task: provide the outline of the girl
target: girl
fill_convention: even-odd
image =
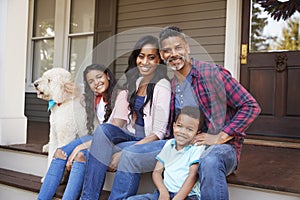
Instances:
[[[128,60],[128,67],[126,70],[127,81],[124,85],[128,91],[129,113],[129,123],[126,130],[110,124],[102,124],[96,130],[93,138],[89,157],[87,163],[87,167],[81,199],[98,199],[102,190],[105,179],[106,171],[117,171],[116,176],[123,170],[123,164],[126,165],[126,157],[127,147],[136,146],[142,146],[142,144],[154,144],[158,140],[164,139],[169,115],[169,105],[171,92],[169,80],[167,76],[167,70],[165,66],[160,65],[161,61],[159,54],[157,37],[149,36],[144,36],[136,44]],[[119,197],[112,197],[115,192],[113,188],[110,198],[115,199]],[[136,156],[137,162],[142,162],[139,156]],[[121,185],[116,185],[117,188],[124,187]],[[131,184],[128,179],[125,184]],[[160,142],[162,146],[166,142]]]
[[[63,177],[65,166],[70,172],[68,182],[62,199],[72,200],[73,199],[78,199],[82,187],[86,164],[85,164],[88,152],[92,137],[92,133],[94,129],[95,116],[97,116],[98,123],[111,123],[121,127],[126,123],[128,111],[126,104],[127,104],[126,95],[128,94],[124,91],[120,91],[116,99],[114,97],[117,92],[113,92],[116,85],[116,81],[111,71],[103,65],[93,64],[86,68],[83,74],[84,84],[84,94],[85,106],[87,117],[87,129],[89,130],[89,134],[75,140],[65,146],[60,148],[56,151],[38,196],[38,199],[50,199],[54,196],[55,192]],[[126,105],[121,107],[117,110],[113,108],[118,105]]]

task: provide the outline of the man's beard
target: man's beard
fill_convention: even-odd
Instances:
[[[185,56],[178,56],[174,57],[171,57],[167,59],[169,60],[165,61],[166,65],[172,69],[172,70],[177,71],[181,70],[184,66],[187,59],[186,60]],[[179,65],[171,65],[171,63],[174,59],[175,60],[178,59],[182,60],[181,64]]]

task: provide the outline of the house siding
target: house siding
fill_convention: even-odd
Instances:
[[[39,99],[37,98],[35,93],[26,93],[25,98],[25,117],[26,115],[29,121],[33,121],[48,122],[49,120],[49,112],[47,112],[47,102],[41,99]]]
[[[226,0],[222,1],[202,0],[187,0],[183,1],[177,0],[173,1],[167,0],[118,0],[117,25],[117,33],[120,33],[143,27],[151,27],[162,28],[169,25],[175,25],[181,28],[187,35],[193,39],[196,43],[191,43],[191,55],[203,60],[210,61],[223,65],[224,61],[226,12]],[[116,63],[115,71],[117,78],[121,77],[127,65],[127,57],[135,42],[142,34],[142,29],[139,33],[132,34],[132,37],[127,36],[125,40],[123,36],[117,39],[117,51],[129,52],[117,58]],[[143,34],[147,34],[146,30]]]

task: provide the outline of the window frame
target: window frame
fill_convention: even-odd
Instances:
[[[30,93],[34,93],[36,92],[33,85],[34,81],[32,75],[33,71],[34,51],[34,41],[42,38],[49,39],[54,38],[54,50],[53,67],[61,67],[70,70],[70,62],[71,42],[72,38],[80,37],[84,36],[88,37],[89,36],[94,36],[94,32],[70,33],[71,4],[72,0],[55,0],[55,18],[54,16],[55,24],[55,35],[52,37],[33,37],[34,15],[34,0],[29,0],[29,8],[28,39],[27,52],[26,73],[25,86],[26,84],[25,92]],[[96,4],[95,2],[94,9],[95,9]],[[95,18],[94,21],[95,24]]]

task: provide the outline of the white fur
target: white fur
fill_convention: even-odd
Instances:
[[[84,106],[82,104],[82,99],[79,94],[80,92],[75,91],[75,85],[72,81],[70,72],[64,69],[60,68],[54,68],[45,72],[42,77],[35,81],[34,85],[37,91],[37,97],[47,101],[54,100],[57,104],[51,108],[50,119],[50,126],[49,143],[43,146],[43,152],[48,152],[48,168],[52,160],[54,154],[57,148],[61,147],[69,143],[78,137],[85,135],[88,132],[86,128],[86,114]]]

